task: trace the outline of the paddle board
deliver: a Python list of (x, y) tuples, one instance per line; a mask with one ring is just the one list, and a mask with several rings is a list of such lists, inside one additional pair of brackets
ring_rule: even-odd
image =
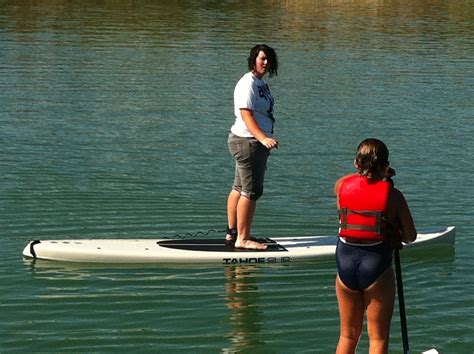
[[(148, 263), (208, 263), (233, 264), (284, 263), (316, 259), (333, 256), (336, 248), (337, 236), (303, 236), (299, 237), (279, 237), (258, 239), (268, 245), (267, 250), (248, 250), (235, 248), (225, 244), (224, 239), (143, 239), (86, 239), (64, 240), (35, 240), (28, 243), (23, 252), (23, 256), (27, 258), (69, 262), (133, 264)], [(404, 247), (412, 248), (438, 244), (454, 244), (455, 236), (455, 226), (450, 226), (445, 228), (425, 230), (419, 233), (415, 242)]]

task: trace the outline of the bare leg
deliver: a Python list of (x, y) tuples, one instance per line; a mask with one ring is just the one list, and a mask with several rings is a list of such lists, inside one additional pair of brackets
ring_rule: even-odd
[(368, 332), (370, 344), (369, 354), (384, 354), (388, 352), (389, 343), (390, 325), (392, 317), (395, 297), (395, 280), (392, 267), (389, 267), (371, 286), (364, 291), (364, 298), (366, 306)]
[(249, 238), (251, 237), (250, 233), (254, 215), (256, 207), (256, 201), (248, 198), (244, 196), (241, 196), (238, 202), (237, 207), (237, 221), (238, 237), (234, 247), (240, 248), (255, 249), (265, 249), (268, 247), (266, 245), (253, 241)]
[(241, 199), (241, 195), (238, 191), (234, 190), (231, 190), (228, 197), (227, 204), (228, 227), (232, 229), (236, 229), (237, 227), (237, 207), (240, 197)]
[(362, 291), (357, 291), (347, 288), (337, 276), (336, 281), (336, 291), (338, 302), (340, 318), (340, 336), (336, 351), (336, 354), (354, 354), (361, 335), (364, 315), (364, 297)]

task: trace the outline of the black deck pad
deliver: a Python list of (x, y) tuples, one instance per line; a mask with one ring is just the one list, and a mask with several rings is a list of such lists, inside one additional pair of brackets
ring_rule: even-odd
[(261, 239), (256, 239), (257, 242), (266, 244), (268, 247), (264, 250), (258, 250), (235, 248), (234, 246), (226, 244), (224, 239), (197, 239), (175, 240), (164, 240), (156, 242), (159, 246), (174, 249), (196, 251), (221, 252), (270, 252), (287, 251), (286, 248), (280, 245), (274, 241), (268, 238), (263, 238)]

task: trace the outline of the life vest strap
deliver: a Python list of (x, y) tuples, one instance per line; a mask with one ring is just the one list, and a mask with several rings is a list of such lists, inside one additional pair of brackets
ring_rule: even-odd
[(366, 231), (373, 231), (377, 232), (377, 226), (369, 226), (353, 224), (346, 224), (345, 227), (341, 227), (341, 229), (347, 230)]
[[(352, 210), (347, 208), (343, 208), (339, 210), (340, 224), (340, 229), (343, 230), (371, 231), (381, 235), (381, 222), (383, 218), (382, 216), (382, 212), (380, 211), (356, 210)], [(360, 215), (370, 217), (375, 217), (377, 223), (373, 226), (362, 225), (356, 224), (349, 224), (347, 216), (349, 215)]]

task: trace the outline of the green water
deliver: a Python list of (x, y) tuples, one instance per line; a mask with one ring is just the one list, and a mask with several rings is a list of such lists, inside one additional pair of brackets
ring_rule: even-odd
[[(457, 225), (456, 248), (402, 254), (410, 342), (413, 353), (434, 347), (443, 353), (473, 353), (473, 287), (474, 185), (471, 165), (474, 154), (474, 64), (474, 1), (419, 1), (80, 1), (1, 1), (0, 8), (0, 231), (2, 239), (0, 254), (0, 352), (60, 351), (65, 352), (158, 352), (333, 353), (339, 326), (334, 287), (335, 263), (330, 261), (274, 266), (232, 268), (217, 266), (92, 267), (22, 260), (21, 251), (29, 240), (40, 238), (156, 238), (226, 227), (225, 204), (233, 174), (233, 164), (226, 147), (227, 132), (233, 121), (232, 93), (237, 80), (245, 72), (248, 49), (261, 41), (277, 49), (281, 66), (278, 76), (269, 80), (275, 99), (276, 132), (281, 147), (270, 156), (265, 193), (258, 206), (254, 229), (255, 236), (335, 234), (338, 226), (331, 186), (338, 177), (350, 171), (355, 145), (368, 136), (380, 137), (389, 146), (399, 188), (405, 193), (419, 227)], [(397, 310), (392, 324), (391, 353), (401, 353), (400, 327)], [(363, 336), (359, 352), (367, 352), (367, 335)]]

